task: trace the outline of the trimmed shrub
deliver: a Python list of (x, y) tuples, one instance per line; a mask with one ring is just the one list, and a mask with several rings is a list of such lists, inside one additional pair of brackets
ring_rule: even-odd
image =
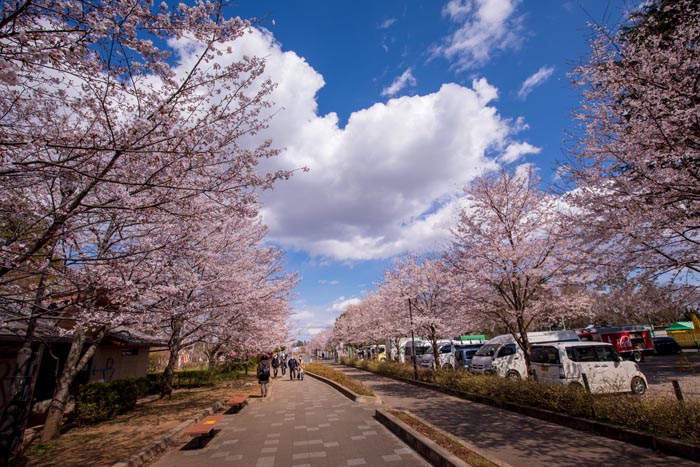
[(126, 378), (105, 383), (95, 383), (81, 386), (76, 395), (75, 418), (76, 423), (80, 425), (87, 425), (111, 419), (120, 414), (133, 410), (138, 398), (148, 393), (153, 383), (147, 378)]

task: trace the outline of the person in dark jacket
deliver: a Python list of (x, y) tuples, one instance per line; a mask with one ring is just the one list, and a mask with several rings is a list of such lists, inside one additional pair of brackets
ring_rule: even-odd
[(295, 359), (293, 355), (291, 355), (287, 363), (289, 369), (290, 375), (290, 380), (293, 381), (295, 380), (297, 367), (298, 367), (298, 363), (296, 359)]
[(280, 363), (282, 375), (284, 377), (286, 373), (287, 363), (287, 356), (286, 354), (282, 354), (280, 361)]
[(258, 379), (261, 389), (261, 397), (267, 397), (269, 380), (270, 380), (270, 360), (269, 356), (265, 354), (261, 358), (256, 371)]
[(280, 357), (278, 353), (274, 353), (271, 363), (272, 368), (273, 372), (273, 376), (275, 379), (278, 375), (278, 371), (280, 366)]

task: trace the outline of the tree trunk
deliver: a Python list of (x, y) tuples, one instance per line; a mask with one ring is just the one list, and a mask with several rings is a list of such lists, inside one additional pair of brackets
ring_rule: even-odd
[(34, 370), (40, 362), (41, 345), (35, 354), (32, 348), (36, 329), (37, 317), (41, 313), (45, 292), (44, 281), (47, 273), (42, 272), (36, 292), (35, 299), (27, 326), (23, 343), (16, 357), (16, 364), (10, 387), (9, 398), (0, 417), (0, 466), (9, 465), (11, 457), (19, 455), (21, 450), (21, 443), (28, 418), (34, 385), (33, 378)]
[(56, 438), (60, 435), (60, 431), (70, 393), (70, 388), (79, 370), (87, 364), (94, 354), (97, 347), (106, 333), (106, 328), (102, 327), (92, 342), (83, 353), (83, 349), (86, 339), (86, 330), (82, 327), (76, 326), (73, 337), (69, 354), (57, 381), (55, 390), (47, 412), (47, 417), (41, 437), (41, 441), (45, 442)]
[(208, 359), (208, 374), (209, 382), (212, 383), (214, 378), (214, 374), (216, 369), (216, 362), (220, 354), (221, 344), (215, 344), (212, 348), (207, 350), (206, 354)]
[[(400, 361), (400, 338), (390, 338), (389, 340), (390, 344), (389, 349), (387, 355), (387, 361)], [(393, 354), (393, 348), (397, 349), (396, 350), (396, 356), (394, 359)]]
[(531, 379), (532, 375), (531, 362), (531, 349), (527, 333), (528, 331), (528, 327), (525, 323), (523, 317), (518, 317), (517, 322), (519, 333), (521, 337), (521, 343), (520, 345), (523, 352), (526, 368), (526, 372), (525, 379)]
[(171, 323), (172, 333), (168, 342), (169, 356), (168, 364), (164, 370), (161, 391), (161, 399), (166, 397), (171, 397), (173, 388), (173, 378), (175, 365), (182, 344), (181, 333), (183, 326), (183, 321), (180, 319), (173, 319)]

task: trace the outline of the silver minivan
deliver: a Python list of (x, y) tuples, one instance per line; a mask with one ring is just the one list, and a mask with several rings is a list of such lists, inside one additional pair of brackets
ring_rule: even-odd
[(607, 393), (630, 392), (634, 394), (641, 395), (645, 393), (648, 385), (646, 378), (636, 363), (622, 359), (612, 344), (593, 342), (562, 342), (558, 343), (532, 345), (531, 366), (537, 380), (544, 383), (566, 385), (573, 387), (582, 388), (586, 387), (591, 393)]

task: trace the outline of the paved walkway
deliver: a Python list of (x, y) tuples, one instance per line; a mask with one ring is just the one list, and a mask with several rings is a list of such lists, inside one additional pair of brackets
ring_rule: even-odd
[(364, 371), (338, 365), (330, 364), (335, 368), (343, 371), (372, 389), (384, 401), (384, 406), (409, 411), (475, 446), (494, 460), (499, 459), (515, 467), (534, 467), (538, 466), (559, 467), (602, 467), (606, 466), (625, 467), (650, 467), (655, 466), (698, 467), (696, 462), (659, 454), (651, 450), (576, 430), (493, 407), (468, 401), (428, 389), (401, 382)]
[(239, 413), (226, 415), (223, 421), (217, 424), (217, 433), (200, 449), (196, 449), (196, 442), (183, 441), (183, 447), (172, 449), (155, 462), (151, 467), (195, 467), (218, 466), (269, 467), (345, 467), (352, 466), (389, 467), (425, 467), (429, 465), (383, 426), (374, 420), (375, 407), (351, 401), (330, 386), (307, 376), (304, 381), (291, 381), (287, 378), (274, 378), (268, 398), (253, 398)]

